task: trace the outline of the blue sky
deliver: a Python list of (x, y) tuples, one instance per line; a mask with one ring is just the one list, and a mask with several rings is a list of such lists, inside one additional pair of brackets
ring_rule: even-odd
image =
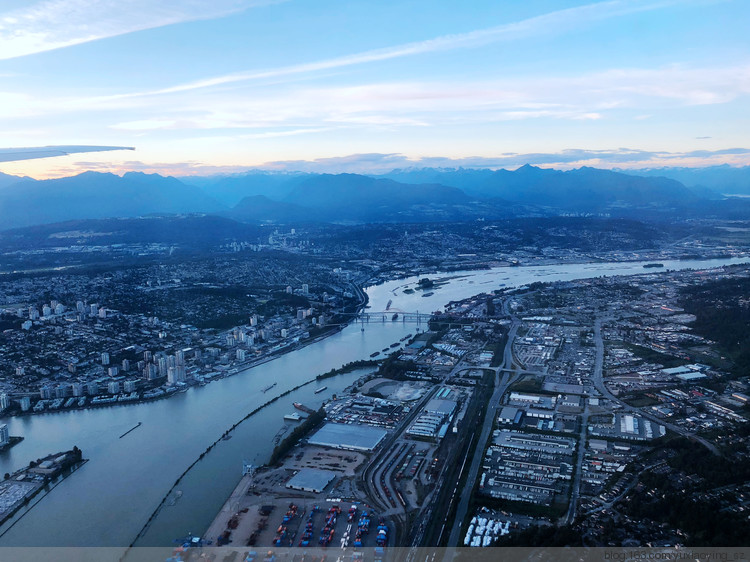
[(0, 14), (0, 146), (16, 147), (55, 144), (136, 145), (136, 152), (113, 152), (2, 165), (3, 172), (48, 177), (94, 169), (118, 172), (133, 169), (177, 174), (231, 172), (253, 167), (364, 172), (423, 165), (513, 167), (529, 162), (549, 166), (651, 167), (669, 165), (750, 164), (750, 44), (747, 33), (750, 5), (746, 0), (620, 0), (597, 2), (542, 0), (448, 2), (444, 1), (216, 0), (4, 0)]

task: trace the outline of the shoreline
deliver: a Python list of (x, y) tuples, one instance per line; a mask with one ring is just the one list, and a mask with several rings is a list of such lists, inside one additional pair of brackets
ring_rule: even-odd
[(127, 401), (96, 404), (90, 403), (82, 407), (74, 406), (52, 410), (20, 412), (4, 416), (2, 418), (21, 418), (33, 416), (52, 415), (112, 407), (126, 407), (165, 400), (194, 388), (200, 388), (217, 381), (243, 374), (256, 367), (264, 364), (277, 358), (323, 340), (340, 332), (353, 322), (354, 317), (344, 324), (335, 325), (336, 327), (314, 337), (290, 346), (269, 353), (253, 360), (246, 362), (239, 367), (231, 367), (238, 368), (236, 372), (215, 378), (202, 385), (197, 383), (191, 384), (183, 389), (179, 389), (154, 397)]
[[(657, 258), (635, 259), (616, 259), (594, 258), (578, 261), (568, 261), (550, 258), (542, 260), (537, 263), (514, 263), (494, 260), (488, 263), (493, 264), (486, 267), (475, 267), (468, 269), (452, 269), (446, 270), (432, 268), (414, 271), (408, 274), (401, 274), (381, 279), (374, 283), (361, 285), (363, 291), (389, 282), (428, 275), (469, 274), (473, 272), (490, 271), (496, 269), (511, 269), (537, 267), (582, 265), (593, 265), (609, 263), (652, 263), (656, 260), (687, 262), (693, 261), (741, 259), (750, 260), (750, 254), (746, 250), (739, 255), (699, 256), (692, 256), (687, 258), (663, 256)], [(669, 271), (665, 267), (662, 271)]]
[[(352, 317), (340, 324), (329, 325), (333, 328), (319, 335), (301, 342), (292, 343), (287, 346), (241, 364), (229, 368), (237, 368), (236, 372), (218, 377), (203, 384), (193, 383), (184, 388), (150, 398), (98, 404), (90, 403), (81, 407), (73, 406), (69, 408), (52, 410), (19, 412), (4, 416), (9, 418), (63, 413), (110, 407), (132, 406), (167, 399), (196, 387), (205, 386), (219, 380), (239, 375), (282, 356), (323, 340), (342, 331), (356, 320), (358, 314), (365, 310), (369, 300), (366, 290), (389, 282), (427, 275), (468, 274), (481, 271), (490, 271), (494, 269), (537, 267), (568, 265), (593, 265), (605, 263), (652, 263), (654, 260), (632, 259), (608, 260), (600, 258), (596, 260), (570, 261), (549, 260), (536, 264), (513, 264), (503, 261), (504, 265), (493, 265), (483, 268), (443, 270), (433, 269), (402, 275), (389, 276), (371, 284), (372, 277), (349, 282), (360, 300)], [(739, 256), (705, 256), (682, 259), (678, 258), (658, 258), (670, 261), (679, 261), (683, 262), (722, 259), (750, 259), (746, 254)], [(670, 271), (669, 267), (658, 271)], [(643, 273), (651, 273), (647, 270)]]

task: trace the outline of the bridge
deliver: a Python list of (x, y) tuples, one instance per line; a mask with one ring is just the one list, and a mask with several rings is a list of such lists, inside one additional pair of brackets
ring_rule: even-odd
[(375, 312), (370, 311), (351, 314), (358, 323), (365, 324), (378, 322), (381, 323), (390, 322), (415, 323), (418, 325), (428, 322), (433, 315), (429, 314), (416, 312), (405, 312), (400, 310), (390, 309), (390, 310)]

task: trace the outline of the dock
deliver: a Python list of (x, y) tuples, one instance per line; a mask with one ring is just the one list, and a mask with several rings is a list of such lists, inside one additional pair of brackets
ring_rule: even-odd
[(118, 437), (121, 439), (142, 425), (142, 422), (139, 421), (136, 425)]

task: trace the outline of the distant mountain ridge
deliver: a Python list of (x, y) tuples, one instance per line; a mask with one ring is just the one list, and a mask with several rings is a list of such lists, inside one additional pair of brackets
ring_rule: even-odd
[(750, 195), (750, 166), (740, 167), (733, 167), (725, 164), (723, 165), (700, 168), (672, 167), (667, 167), (651, 169), (623, 170), (623, 173), (649, 177), (662, 176), (676, 180), (691, 188), (701, 188), (705, 194), (708, 190), (713, 192), (714, 196), (732, 194)]
[(198, 188), (184, 184), (175, 178), (137, 172), (130, 172), (121, 177), (110, 173), (85, 172), (76, 176), (49, 180), (39, 180), (23, 179), (0, 189), (0, 217), (5, 228), (17, 227), (87, 218), (130, 217), (156, 213), (216, 212), (226, 208)]
[(497, 197), (525, 204), (556, 208), (572, 212), (605, 212), (612, 207), (646, 207), (656, 205), (681, 204), (698, 199), (697, 195), (677, 181), (660, 177), (646, 178), (605, 170), (586, 167), (567, 171), (539, 168), (527, 164), (514, 171), (461, 169), (446, 171), (432, 169), (395, 171), (383, 176), (408, 183), (419, 183), (425, 181), (435, 181), (462, 189), (469, 195), (487, 198)]
[(750, 202), (738, 199), (726, 200), (715, 191), (700, 187), (690, 189), (677, 180), (657, 175), (645, 176), (586, 167), (567, 171), (540, 168), (527, 165), (514, 170), (432, 169), (395, 170), (382, 175), (251, 172), (226, 177), (178, 178), (130, 171), (121, 177), (110, 173), (86, 172), (72, 177), (50, 180), (36, 180), (0, 174), (0, 222), (4, 229), (74, 220), (168, 214), (204, 213), (218, 215), (250, 223), (277, 222), (336, 222), (341, 223), (455, 221), (578, 214), (646, 218), (651, 220), (700, 217), (742, 217)]

